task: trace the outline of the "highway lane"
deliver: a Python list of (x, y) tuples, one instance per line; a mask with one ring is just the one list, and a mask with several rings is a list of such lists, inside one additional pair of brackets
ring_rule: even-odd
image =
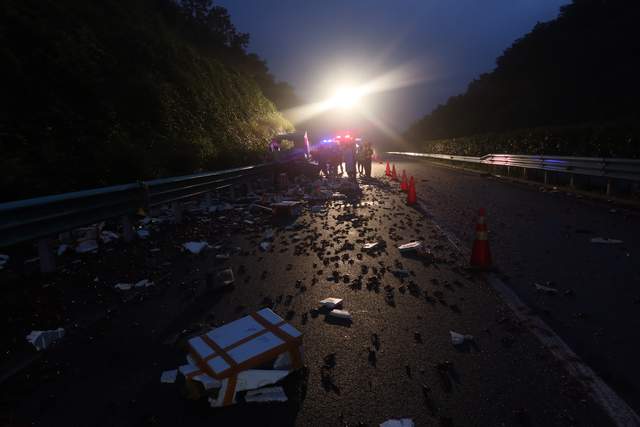
[[(412, 417), (418, 425), (464, 426), (469, 425), (608, 425), (608, 420), (582, 389), (526, 329), (522, 327), (489, 285), (463, 268), (466, 263), (431, 222), (405, 204), (400, 194), (382, 182), (364, 187), (363, 197), (329, 202), (324, 213), (305, 212), (298, 220), (300, 230), (272, 225), (269, 217), (242, 209), (214, 214), (190, 214), (185, 225), (162, 224), (147, 240), (86, 256), (77, 269), (57, 277), (47, 288), (69, 288), (65, 300), (73, 298), (72, 290), (92, 282), (92, 292), (113, 293), (113, 284), (124, 276), (136, 281), (142, 274), (158, 284), (134, 297), (124, 294), (122, 303), (95, 327), (70, 329), (68, 338), (44, 355), (40, 364), (3, 385), (1, 408), (16, 425), (80, 425), (95, 426), (152, 425), (322, 425), (376, 425), (389, 418)], [(265, 306), (271, 307), (304, 333), (305, 371), (285, 382), (290, 401), (285, 404), (245, 405), (213, 410), (204, 401), (192, 402), (181, 396), (179, 384), (159, 384), (160, 372), (184, 363), (186, 338)], [(319, 300), (331, 296), (345, 299), (344, 307), (354, 315), (351, 326), (332, 324), (315, 311)], [(223, 293), (207, 293), (203, 275), (226, 264), (237, 272), (235, 289)], [(418, 238), (429, 242), (435, 258), (432, 263), (399, 255), (395, 245)], [(204, 239), (219, 247), (196, 257), (179, 251), (181, 242)], [(456, 349), (450, 341), (449, 330), (475, 335), (475, 344)], [(386, 241), (386, 249), (377, 254), (364, 253), (361, 244), (378, 239)], [(256, 248), (269, 228), (275, 229), (272, 249), (265, 253)], [(404, 279), (392, 272), (404, 269), (410, 274)], [(230, 252), (230, 260), (219, 260), (216, 254)], [(84, 299), (75, 303), (94, 307)]]
[[(418, 196), (433, 220), (465, 244), (471, 245), (478, 208), (487, 208), (490, 240), (494, 261), (504, 280), (532, 308), (606, 381), (638, 412), (640, 408), (640, 348), (638, 341), (640, 322), (640, 219), (638, 211), (602, 201), (591, 200), (562, 192), (542, 191), (538, 185), (519, 184), (477, 173), (460, 170), (423, 160), (415, 161), (396, 158), (395, 164), (399, 174), (404, 169), (416, 179)], [(592, 244), (593, 237), (621, 239), (624, 243), (618, 245)], [(537, 292), (534, 283), (545, 284), (558, 289), (558, 295)], [(383, 174), (382, 165), (377, 165), (376, 173)]]

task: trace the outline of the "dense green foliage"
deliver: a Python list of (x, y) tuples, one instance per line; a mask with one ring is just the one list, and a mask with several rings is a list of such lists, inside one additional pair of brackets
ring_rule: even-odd
[[(495, 70), (482, 75), (468, 86), (466, 93), (453, 97), (413, 125), (406, 133), (408, 139), (415, 142), (482, 135), (464, 139), (465, 144), (475, 144), (479, 147), (455, 147), (456, 143), (450, 141), (449, 146), (457, 152), (480, 152), (479, 145), (485, 153), (505, 150), (521, 153), (538, 152), (540, 147), (556, 151), (553, 146), (544, 144), (545, 139), (564, 139), (560, 145), (564, 154), (598, 155), (639, 154), (637, 127), (624, 125), (638, 120), (640, 107), (637, 101), (640, 95), (640, 2), (625, 0), (574, 0), (572, 4), (562, 7), (558, 18), (550, 22), (537, 24), (532, 31), (517, 41), (498, 58)], [(558, 130), (570, 124), (571, 130)], [(574, 126), (588, 122), (590, 126)], [(531, 129), (525, 131), (511, 132), (518, 129)]]
[(269, 136), (293, 128), (264, 94), (268, 94), (274, 102), (285, 105), (293, 96), (290, 87), (274, 81), (263, 61), (245, 52), (248, 36), (235, 30), (225, 9), (211, 6), (210, 0), (194, 0), (175, 3), (171, 0), (100, 0), (5, 0), (0, 5), (0, 89), (3, 101), (0, 107), (0, 195), (5, 200), (192, 172), (202, 169), (222, 168), (257, 160), (265, 149)]

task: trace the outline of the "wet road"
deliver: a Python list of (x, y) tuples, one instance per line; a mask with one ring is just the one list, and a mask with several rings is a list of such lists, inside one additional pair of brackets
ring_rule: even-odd
[[(487, 208), (491, 247), (495, 263), (505, 282), (559, 334), (585, 362), (589, 365), (638, 412), (640, 407), (640, 347), (637, 340), (640, 327), (640, 218), (638, 211), (601, 201), (590, 200), (562, 192), (544, 191), (537, 185), (523, 185), (472, 172), (467, 172), (426, 161), (408, 161), (397, 158), (395, 163), (399, 173), (404, 169), (416, 179), (418, 196), (434, 221), (470, 248), (478, 207)], [(620, 239), (622, 244), (593, 244), (590, 239), (598, 237)], [(558, 289), (555, 295), (536, 291), (535, 282)]]
[[(73, 317), (72, 306), (85, 305), (87, 310), (106, 314), (88, 326), (70, 326), (67, 339), (43, 355), (33, 367), (3, 384), (1, 398), (3, 422), (9, 425), (163, 426), (176, 425), (374, 425), (390, 418), (411, 417), (418, 426), (573, 425), (609, 425), (609, 421), (578, 384), (517, 320), (484, 279), (465, 270), (467, 262), (452, 248), (446, 237), (422, 214), (405, 206), (402, 196), (383, 182), (375, 181), (350, 199), (329, 201), (322, 213), (305, 212), (297, 221), (299, 228), (271, 223), (270, 217), (250, 212), (246, 204), (214, 215), (193, 211), (185, 225), (160, 224), (148, 240), (129, 245), (120, 244), (71, 261), (60, 275), (46, 280), (46, 289), (65, 289), (65, 317)], [(304, 333), (305, 370), (284, 382), (290, 402), (212, 409), (204, 401), (192, 402), (182, 397), (180, 384), (160, 384), (160, 373), (184, 363), (186, 338), (266, 306), (271, 307)], [(328, 297), (344, 298), (344, 308), (353, 314), (352, 325), (333, 324), (315, 310), (319, 300)], [(236, 274), (236, 288), (223, 293), (207, 290), (205, 273), (230, 265)], [(399, 255), (395, 245), (416, 239), (425, 240), (433, 251), (433, 261)], [(124, 277), (132, 282), (149, 276), (157, 286), (131, 293), (116, 293), (112, 286)], [(181, 242), (205, 239), (215, 247), (197, 257), (179, 251)], [(475, 336), (475, 344), (456, 348), (451, 344), (449, 330)], [(362, 250), (363, 243), (384, 240), (387, 249), (371, 254)], [(256, 249), (269, 229), (275, 230), (270, 251)], [(32, 323), (43, 329), (58, 326), (55, 319)], [(84, 290), (84, 296), (68, 304), (76, 288)], [(230, 253), (228, 261), (215, 256)], [(101, 294), (99, 301), (85, 295)]]

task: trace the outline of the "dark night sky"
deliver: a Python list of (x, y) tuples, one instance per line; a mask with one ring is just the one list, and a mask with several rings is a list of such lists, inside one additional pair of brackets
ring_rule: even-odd
[(330, 96), (330, 88), (340, 81), (362, 82), (400, 66), (422, 82), (404, 88), (373, 95), (364, 100), (378, 118), (399, 131), (453, 95), (463, 92), (470, 81), (479, 74), (493, 69), (496, 57), (515, 40), (531, 30), (535, 23), (556, 18), (560, 5), (567, 4), (568, 0), (310, 0), (222, 0), (217, 3), (227, 7), (238, 30), (251, 33), (250, 51), (255, 52), (265, 59), (276, 78), (289, 82), (307, 102), (317, 101)]

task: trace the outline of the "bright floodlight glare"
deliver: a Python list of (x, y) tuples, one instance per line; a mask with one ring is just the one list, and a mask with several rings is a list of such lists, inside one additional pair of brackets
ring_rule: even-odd
[(359, 88), (353, 87), (339, 87), (329, 101), (330, 107), (336, 108), (351, 108), (358, 104), (362, 97), (363, 93)]

